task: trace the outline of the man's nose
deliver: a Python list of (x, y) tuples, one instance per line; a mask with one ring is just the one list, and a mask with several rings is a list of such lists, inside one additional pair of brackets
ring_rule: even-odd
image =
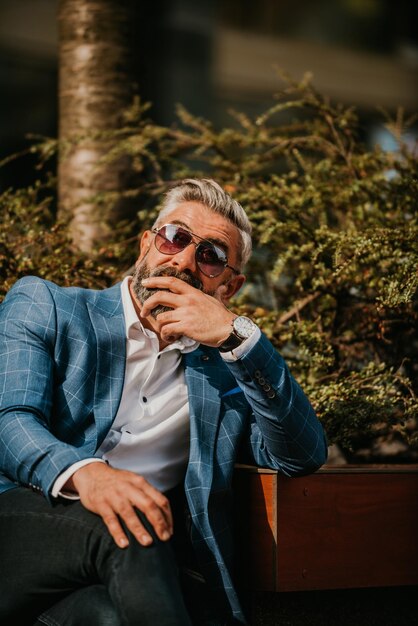
[(173, 256), (170, 261), (169, 265), (174, 267), (180, 271), (185, 271), (186, 269), (194, 273), (197, 271), (195, 248), (195, 244), (191, 243), (182, 250)]

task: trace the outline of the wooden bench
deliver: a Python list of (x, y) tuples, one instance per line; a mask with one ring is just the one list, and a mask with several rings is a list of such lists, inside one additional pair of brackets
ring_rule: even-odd
[(237, 552), (238, 571), (242, 587), (254, 591), (274, 591), (279, 592), (412, 585), (418, 585), (418, 465), (326, 466), (311, 476), (289, 479), (274, 471), (245, 466), (237, 466), (235, 477)]

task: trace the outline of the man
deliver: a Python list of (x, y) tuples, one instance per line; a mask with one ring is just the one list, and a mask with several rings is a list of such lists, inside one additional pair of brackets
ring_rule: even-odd
[[(323, 432), (306, 397), (290, 374), (282, 357), (250, 319), (237, 317), (226, 306), (245, 281), (242, 269), (251, 252), (250, 225), (242, 207), (213, 181), (189, 179), (169, 190), (153, 229), (143, 232), (134, 277), (104, 291), (60, 287), (32, 276), (16, 282), (2, 305), (0, 319), (0, 440), (0, 560), (3, 575), (0, 584), (0, 623), (73, 624), (186, 626), (192, 623), (246, 623), (233, 584), (231, 509), (231, 478), (236, 460), (274, 468), (290, 476), (313, 472), (326, 460), (326, 445)], [(179, 586), (178, 566), (204, 582), (206, 605), (199, 600), (197, 609), (204, 609), (205, 616), (196, 616), (189, 587)]]

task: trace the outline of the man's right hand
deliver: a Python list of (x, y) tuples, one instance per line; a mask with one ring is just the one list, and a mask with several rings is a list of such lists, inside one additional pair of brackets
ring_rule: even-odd
[(78, 493), (81, 503), (89, 510), (101, 516), (116, 544), (122, 548), (127, 547), (129, 542), (127, 537), (121, 525), (121, 519), (133, 534), (140, 544), (147, 546), (151, 544), (153, 539), (140, 520), (135, 509), (140, 510), (146, 517), (161, 540), (166, 541), (173, 535), (173, 520), (169, 501), (165, 495), (160, 492), (142, 477), (132, 472), (113, 468), (103, 463), (94, 462), (82, 467), (75, 472), (63, 488)]

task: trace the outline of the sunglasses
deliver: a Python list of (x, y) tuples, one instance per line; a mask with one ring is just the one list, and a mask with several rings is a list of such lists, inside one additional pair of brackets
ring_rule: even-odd
[[(157, 250), (163, 254), (174, 255), (185, 249), (189, 245), (193, 243), (195, 246), (195, 258), (198, 267), (203, 274), (211, 278), (219, 276), (227, 267), (237, 274), (241, 273), (227, 263), (228, 259), (224, 251), (219, 247), (179, 226), (174, 224), (167, 224), (159, 228), (151, 230), (156, 234), (154, 241)], [(197, 244), (193, 238), (201, 240)]]

